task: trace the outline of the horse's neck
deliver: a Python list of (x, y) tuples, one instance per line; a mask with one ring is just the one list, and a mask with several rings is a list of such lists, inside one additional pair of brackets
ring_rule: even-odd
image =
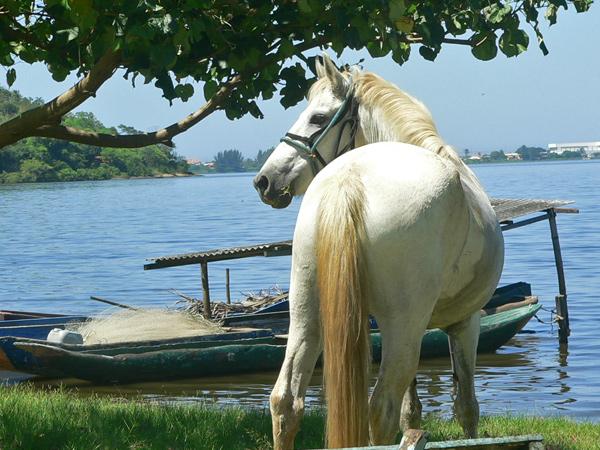
[(414, 145), (435, 153), (457, 169), (461, 177), (461, 180), (475, 190), (484, 191), (477, 178), (462, 160), (451, 146), (447, 145), (439, 135), (428, 114), (420, 110), (421, 106), (415, 103), (413, 112), (407, 110), (405, 120), (396, 120), (395, 123), (390, 123), (389, 116), (376, 108), (370, 109), (362, 108), (361, 113), (361, 128), (360, 139), (356, 140), (359, 145), (364, 145), (379, 142), (400, 142)]

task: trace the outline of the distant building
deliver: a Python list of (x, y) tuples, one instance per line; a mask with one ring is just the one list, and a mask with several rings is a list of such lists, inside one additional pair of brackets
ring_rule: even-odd
[(508, 152), (510, 153), (505, 153), (507, 160), (521, 160), (522, 158), (520, 154), (515, 152)]
[(186, 159), (186, 162), (190, 165), (200, 165), (203, 163), (198, 159)]
[(568, 143), (552, 144), (548, 144), (548, 150), (550, 153), (561, 154), (567, 151), (583, 151), (588, 159), (589, 158), (598, 157), (600, 154), (600, 141), (596, 141), (594, 142), (582, 142)]

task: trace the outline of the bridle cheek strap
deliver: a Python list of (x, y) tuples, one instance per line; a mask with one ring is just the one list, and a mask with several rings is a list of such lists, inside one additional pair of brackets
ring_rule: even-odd
[[(328, 164), (317, 149), (320, 142), (334, 126), (341, 122), (341, 126), (338, 134), (336, 146), (336, 151), (332, 160), (355, 147), (355, 139), (358, 127), (358, 105), (353, 95), (353, 90), (350, 89), (344, 101), (334, 116), (324, 128), (318, 130), (311, 135), (307, 137), (288, 132), (280, 141), (292, 146), (307, 157), (311, 163), (312, 172), (316, 175), (320, 169), (317, 164), (317, 160), (321, 165), (321, 168)], [(350, 140), (344, 147), (340, 148), (340, 144), (344, 130), (349, 123), (350, 125)], [(344, 120), (342, 120), (344, 116), (349, 111), (348, 117)]]

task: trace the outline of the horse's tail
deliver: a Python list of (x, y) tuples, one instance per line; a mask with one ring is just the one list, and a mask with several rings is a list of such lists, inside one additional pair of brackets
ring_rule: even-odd
[(317, 238), (317, 274), (324, 345), (324, 379), (327, 408), (327, 422), (326, 426), (327, 444), (329, 448), (368, 445), (369, 438), (368, 421), (368, 397), (370, 362), (370, 346), (367, 298), (367, 270), (363, 249), (365, 234), (365, 206), (364, 187), (358, 175), (350, 173), (338, 174), (329, 180), (318, 213)]

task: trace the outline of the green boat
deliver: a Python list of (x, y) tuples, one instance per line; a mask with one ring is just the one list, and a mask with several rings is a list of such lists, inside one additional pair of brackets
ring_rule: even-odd
[[(52, 344), (42, 340), (9, 337), (0, 339), (0, 369), (23, 372), (48, 377), (76, 378), (97, 383), (130, 383), (148, 381), (169, 380), (278, 370), (283, 360), (286, 346), (286, 336), (276, 335), (270, 330), (232, 329), (232, 332), (219, 335), (153, 341), (83, 346), (78, 345)], [(482, 311), (479, 352), (493, 352), (510, 340), (541, 308), (534, 296), (518, 302), (490, 308)], [(428, 358), (448, 355), (447, 335), (439, 329), (427, 330), (422, 342), (421, 357)], [(375, 330), (371, 335), (374, 362), (381, 358), (381, 336)]]

